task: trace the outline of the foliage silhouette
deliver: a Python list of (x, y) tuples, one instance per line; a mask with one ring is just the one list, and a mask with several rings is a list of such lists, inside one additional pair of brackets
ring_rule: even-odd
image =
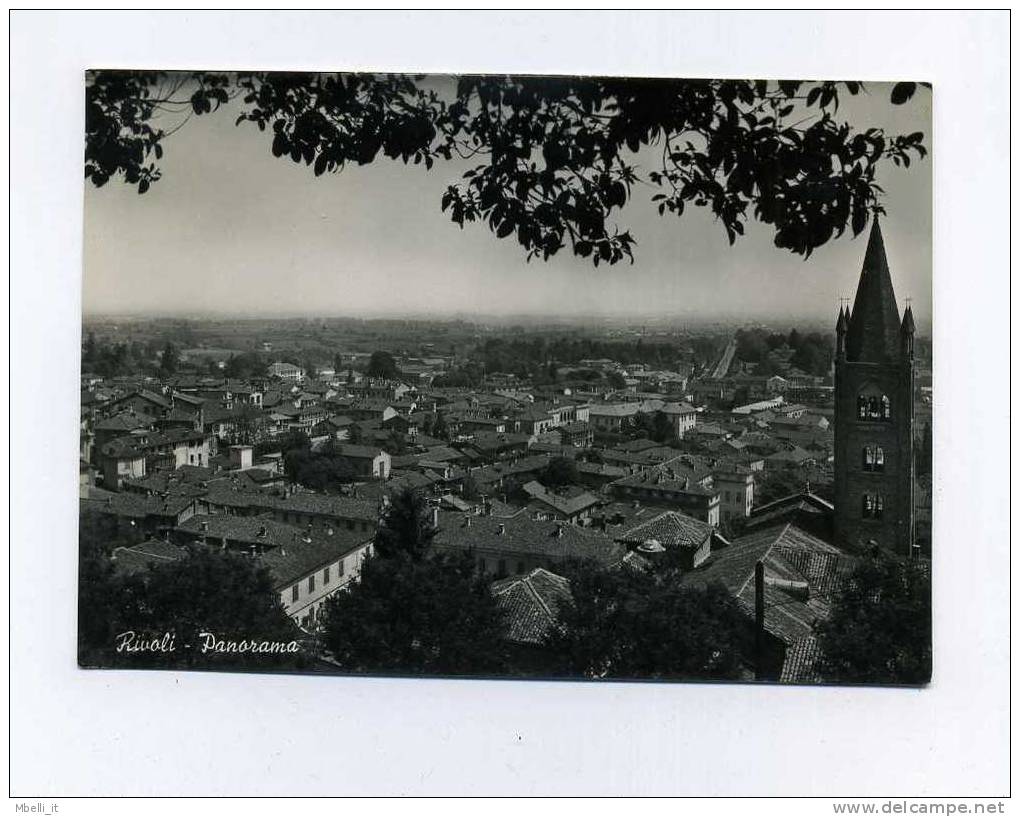
[(930, 563), (921, 559), (910, 560), (877, 551), (858, 565), (851, 579), (835, 598), (830, 618), (817, 624), (819, 648), (822, 654), (815, 666), (822, 677), (833, 682), (880, 684), (923, 684), (930, 681), (932, 668), (932, 632)]
[[(318, 176), (385, 158), (432, 168), (437, 160), (456, 160), (461, 177), (448, 186), (439, 204), (456, 225), (482, 221), (499, 238), (514, 238), (530, 258), (548, 259), (566, 247), (595, 265), (633, 259), (634, 236), (614, 223), (634, 193), (648, 185), (659, 213), (681, 216), (691, 207), (709, 208), (733, 244), (751, 218), (772, 227), (776, 246), (804, 256), (847, 231), (862, 233), (870, 214), (884, 212), (875, 172), (886, 161), (904, 167), (926, 154), (922, 132), (894, 136), (875, 126), (858, 131), (837, 119), (841, 96), (865, 93), (863, 82), (640, 79), (556, 76), (460, 76), (445, 97), (419, 75), (98, 71), (87, 75), (86, 93), (85, 176), (99, 187), (117, 176), (144, 194), (159, 178), (165, 140), (189, 118), (231, 107), (238, 125), (248, 123), (271, 137), (271, 154), (307, 166)], [(892, 87), (890, 104), (903, 105), (916, 93), (917, 83), (903, 82)]]

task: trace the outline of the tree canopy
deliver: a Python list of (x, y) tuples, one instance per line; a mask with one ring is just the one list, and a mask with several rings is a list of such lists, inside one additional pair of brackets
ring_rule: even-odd
[(416, 559), (422, 559), (430, 547), (437, 530), (432, 523), (430, 509), (426, 499), (413, 490), (406, 489), (391, 492), (388, 503), (381, 516), (375, 539), (375, 550), (381, 557), (388, 558), (406, 557)]
[(322, 645), (344, 669), (354, 672), (469, 675), (498, 673), (504, 669), (502, 621), (486, 580), (477, 573), (472, 555), (465, 553), (452, 556), (433, 554), (424, 559), (369, 557), (362, 565), (360, 579), (349, 591), (336, 594), (325, 603)]
[(393, 357), (389, 352), (383, 351), (375, 351), (371, 355), (366, 372), (367, 376), (376, 378), (387, 379), (393, 379), (399, 376), (399, 370)]
[(630, 570), (606, 570), (585, 562), (564, 571), (571, 581), (572, 599), (559, 609), (559, 626), (550, 633), (546, 643), (550, 654), (557, 657), (561, 674), (591, 678), (698, 679), (737, 679), (746, 673), (743, 656), (748, 652), (748, 620), (724, 586), (685, 587), (678, 582), (678, 572), (668, 567), (646, 572)]
[[(203, 652), (204, 632), (226, 641), (273, 641), (289, 643), (302, 635), (285, 612), (268, 569), (248, 556), (194, 544), (180, 560), (161, 563), (139, 573), (119, 573), (109, 555), (117, 545), (135, 543), (113, 535), (105, 521), (83, 513), (79, 531), (79, 662), (86, 666), (149, 667), (191, 666), (205, 668), (304, 668), (310, 663), (305, 651), (258, 654)], [(131, 632), (142, 638), (154, 638), (166, 633), (175, 634), (175, 652), (118, 652), (118, 636)]]
[(817, 664), (818, 672), (828, 680), (841, 683), (898, 684), (922, 684), (930, 681), (932, 666), (932, 632), (930, 563), (924, 560), (907, 560), (880, 551), (861, 561), (847, 584), (835, 597), (830, 617), (817, 625), (821, 656)]
[(539, 480), (546, 488), (556, 488), (579, 482), (579, 473), (574, 459), (566, 457), (556, 457), (551, 459), (539, 475)]
[(431, 545), (435, 533), (425, 501), (411, 490), (395, 491), (381, 521), (375, 542), (375, 553), (363, 562), (359, 581), (346, 592), (336, 594), (325, 603), (322, 644), (342, 667), (350, 671), (408, 674), (493, 674), (506, 669), (501, 615), (490, 592), (487, 578), (478, 572), (471, 552), (447, 555), (434, 552)]
[[(529, 257), (547, 259), (566, 248), (596, 264), (633, 260), (634, 236), (616, 221), (636, 192), (649, 189), (660, 214), (683, 215), (691, 206), (709, 208), (733, 244), (751, 218), (771, 227), (776, 246), (804, 256), (850, 228), (855, 236), (865, 228), (870, 214), (884, 212), (876, 172), (885, 162), (906, 166), (926, 153), (923, 133), (890, 134), (875, 126), (857, 130), (837, 117), (841, 98), (866, 92), (863, 82), (645, 79), (555, 76), (459, 76), (445, 94), (424, 76), (351, 73), (247, 73), (99, 71), (88, 74), (86, 89), (85, 177), (100, 187), (116, 176), (144, 193), (161, 177), (159, 163), (169, 136), (189, 118), (229, 108), (237, 120), (268, 134), (271, 154), (307, 166), (317, 176), (373, 162), (380, 156), (432, 169), (438, 160), (459, 160), (460, 177), (450, 183), (438, 204), (456, 225), (481, 221), (499, 238), (514, 237)], [(904, 104), (915, 94), (917, 83), (900, 82), (891, 89), (890, 105)]]

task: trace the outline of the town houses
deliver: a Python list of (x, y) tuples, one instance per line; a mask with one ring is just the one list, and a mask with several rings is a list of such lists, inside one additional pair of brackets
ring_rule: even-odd
[[(557, 571), (581, 560), (609, 569), (646, 570), (667, 559), (692, 587), (718, 578), (753, 615), (754, 564), (764, 563), (766, 595), (787, 594), (801, 607), (767, 616), (769, 677), (796, 680), (812, 643), (809, 623), (825, 612), (812, 594), (839, 581), (859, 548), (875, 545), (914, 556), (925, 539), (914, 525), (914, 397), (924, 379), (915, 380), (914, 322), (910, 307), (899, 318), (879, 231), (872, 232), (854, 308), (839, 311), (830, 375), (810, 375), (793, 367), (759, 373), (730, 342), (720, 359), (659, 361), (653, 366), (603, 356), (562, 364), (545, 360), (530, 377), (523, 372), (473, 372), (472, 349), (440, 355), (431, 341), (414, 351), (334, 351), (332, 365), (266, 359), (276, 344), (262, 343), (262, 364), (245, 376), (219, 376), (199, 371), (107, 377), (87, 371), (82, 375), (80, 511), (110, 521), (120, 536), (137, 539), (115, 552), (124, 570), (178, 559), (190, 546), (243, 552), (268, 567), (284, 608), (298, 626), (314, 634), (326, 599), (353, 586), (395, 493), (410, 492), (428, 504), (436, 552), (468, 552), (503, 604), (540, 586), (561, 602), (570, 585)], [(380, 356), (394, 361), (383, 375), (370, 370)], [(554, 609), (537, 600), (545, 621)]]

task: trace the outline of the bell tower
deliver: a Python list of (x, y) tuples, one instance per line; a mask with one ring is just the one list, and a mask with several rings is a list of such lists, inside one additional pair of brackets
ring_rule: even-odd
[(914, 356), (914, 319), (908, 304), (901, 321), (888, 267), (882, 233), (875, 217), (852, 310), (840, 307), (836, 328), (834, 454), (835, 535), (837, 543), (850, 548), (866, 546), (872, 541), (901, 555), (910, 556), (913, 542), (914, 440), (913, 436)]

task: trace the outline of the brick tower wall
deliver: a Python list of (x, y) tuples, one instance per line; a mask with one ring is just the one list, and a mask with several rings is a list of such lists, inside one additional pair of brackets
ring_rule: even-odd
[[(913, 471), (914, 467), (913, 438), (913, 367), (909, 357), (895, 363), (867, 363), (838, 359), (836, 363), (834, 464), (835, 530), (837, 543), (849, 547), (862, 546), (873, 540), (883, 547), (904, 555), (909, 555), (913, 538)], [(890, 420), (859, 420), (857, 399), (862, 392), (885, 394), (891, 401)], [(884, 452), (884, 468), (881, 472), (865, 471), (863, 454), (865, 446), (881, 446)], [(881, 519), (865, 518), (863, 511), (863, 496), (867, 493), (883, 495), (884, 507)]]

